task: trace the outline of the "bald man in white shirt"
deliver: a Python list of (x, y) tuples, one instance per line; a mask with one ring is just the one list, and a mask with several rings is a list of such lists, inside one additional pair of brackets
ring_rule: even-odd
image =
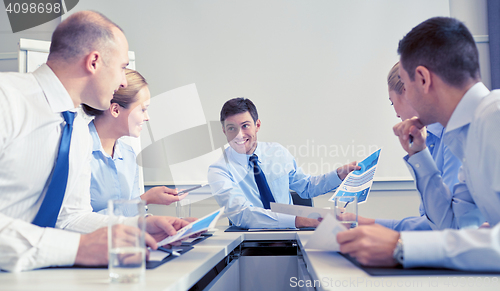
[[(0, 73), (0, 270), (19, 271), (51, 266), (86, 265), (107, 265), (107, 226), (109, 217), (92, 212), (90, 201), (90, 165), (92, 141), (85, 121), (76, 109), (82, 103), (101, 110), (109, 108), (113, 93), (121, 86), (126, 87), (125, 68), (128, 63), (128, 44), (123, 31), (106, 17), (96, 12), (85, 11), (72, 14), (56, 28), (53, 35), (48, 62), (32, 73), (25, 74), (13, 73)], [(70, 146), (68, 179), (62, 204), (54, 228), (42, 227), (32, 224), (42, 204), (51, 180), (61, 138), (61, 124), (65, 124), (61, 113), (66, 111), (76, 112)], [(156, 242), (172, 234), (189, 223), (176, 217), (147, 217), (146, 243), (153, 248), (157, 247)], [(123, 219), (123, 224), (134, 225), (134, 219)]]

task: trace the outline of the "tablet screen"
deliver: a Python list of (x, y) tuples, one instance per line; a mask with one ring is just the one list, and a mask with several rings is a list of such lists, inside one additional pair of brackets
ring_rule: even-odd
[(211, 228), (215, 227), (218, 220), (224, 211), (224, 207), (219, 209), (194, 222), (191, 223), (179, 230), (178, 230), (176, 235), (170, 236), (159, 242), (157, 246), (162, 246), (182, 239), (203, 231), (209, 230)]

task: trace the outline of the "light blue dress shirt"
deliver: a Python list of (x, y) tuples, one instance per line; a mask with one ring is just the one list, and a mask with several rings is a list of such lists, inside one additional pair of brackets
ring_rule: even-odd
[[(208, 174), (208, 179), (213, 195), (220, 206), (225, 206), (231, 221), (237, 226), (245, 228), (295, 228), (295, 216), (272, 212), (271, 210), (264, 209), (256, 182), (254, 177), (253, 168), (249, 161), (249, 155), (238, 153), (228, 146), (221, 158), (209, 167)], [(294, 158), (287, 149), (276, 143), (258, 142), (255, 152), (259, 159), (259, 165), (264, 173), (276, 203), (293, 204), (289, 189), (295, 190), (301, 198), (310, 198), (327, 193), (340, 185), (341, 181), (337, 174), (336, 170), (320, 176), (313, 176), (307, 175), (298, 167)]]
[[(447, 224), (458, 222), (465, 216), (465, 223), (482, 223), (482, 217), (477, 216), (478, 208), (493, 229), (468, 229), (421, 232), (401, 232), (401, 237), (404, 243), (404, 267), (410, 267), (429, 266), (434, 267), (443, 267), (474, 270), (489, 270), (500, 271), (500, 186), (500, 131), (497, 127), (500, 123), (500, 90), (490, 92), (482, 83), (478, 83), (469, 89), (455, 109), (446, 128), (443, 140), (457, 158), (461, 159), (463, 165), (459, 173), (460, 182), (455, 188), (455, 193), (450, 203), (449, 196), (442, 197), (443, 216), (442, 221)], [(439, 182), (439, 174), (427, 149), (414, 155), (409, 159), (420, 178), (426, 180), (434, 188), (448, 189)]]
[[(447, 186), (451, 193), (453, 193), (453, 188), (458, 182), (458, 173), (461, 166), (460, 160), (454, 156), (448, 147), (441, 141), (444, 133), (444, 129), (442, 125), (438, 123), (435, 123), (427, 126), (427, 132), (426, 145), (441, 175), (443, 183)], [(383, 219), (376, 219), (376, 223), (380, 224), (384, 226), (398, 231), (407, 230), (432, 230), (431, 224), (426, 215), (426, 207), (423, 201), (422, 201), (419, 209), (420, 217), (408, 217), (401, 220)], [(430, 211), (432, 217), (432, 211), (438, 211), (440, 210), (431, 207)], [(434, 205), (432, 199), (427, 204), (432, 206)], [(419, 187), (419, 181), (417, 181), (417, 189), (420, 189), (424, 186)], [(406, 156), (404, 161), (408, 160), (408, 156)]]
[(114, 149), (114, 156), (112, 157), (104, 151), (93, 121), (89, 123), (89, 130), (93, 140), (93, 144), (91, 166), (91, 203), (94, 212), (106, 213), (108, 200), (113, 199), (121, 199), (125, 200), (140, 199), (139, 178), (139, 169), (136, 160), (136, 155), (132, 147), (119, 140), (116, 141)]
[[(431, 155), (429, 149), (416, 154), (409, 158), (405, 157), (410, 170), (416, 181), (417, 187), (422, 197), (425, 212), (427, 216), (432, 229), (459, 228), (476, 228), (484, 222), (484, 219), (471, 196), (464, 179), (462, 171), (457, 175), (459, 181), (454, 188), (450, 190), (439, 170), (438, 165), (432, 165), (433, 163), (429, 158)], [(459, 130), (454, 131), (450, 134), (450, 125), (447, 126), (446, 132), (443, 138), (448, 140), (447, 144), (450, 151), (459, 159), (464, 159), (464, 152), (465, 142), (467, 138), (468, 125)], [(463, 101), (469, 106), (477, 107), (482, 98), (467, 98)], [(476, 101), (475, 104), (467, 99), (472, 99)], [(459, 117), (466, 120), (463, 116)], [(458, 113), (464, 114), (457, 110)]]

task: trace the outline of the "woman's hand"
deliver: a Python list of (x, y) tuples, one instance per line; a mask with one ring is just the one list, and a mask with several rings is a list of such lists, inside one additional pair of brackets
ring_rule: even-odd
[(165, 186), (159, 186), (151, 189), (141, 195), (141, 199), (145, 201), (147, 205), (148, 204), (155, 204), (170, 205), (171, 203), (179, 201), (185, 198), (189, 193), (185, 193), (179, 196), (177, 189), (171, 189)]

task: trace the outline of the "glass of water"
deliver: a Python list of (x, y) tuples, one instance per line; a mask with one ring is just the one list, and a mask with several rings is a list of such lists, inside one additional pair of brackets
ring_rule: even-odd
[(191, 217), (191, 204), (189, 199), (186, 198), (182, 200), (176, 202), (176, 215), (178, 218), (182, 218)]
[[(145, 273), (145, 256), (146, 252), (145, 243), (145, 203), (141, 200), (108, 200), (108, 211), (110, 218), (108, 226), (108, 242), (109, 262), (108, 267), (110, 280), (114, 283), (136, 283), (144, 281)], [(125, 217), (135, 217), (133, 218), (127, 218), (127, 225), (123, 224)], [(133, 220), (133, 226), (129, 224)]]
[(358, 224), (358, 205), (356, 196), (341, 196), (339, 197), (335, 197), (335, 206), (334, 210), (336, 219), (343, 225), (348, 229), (356, 227)]

